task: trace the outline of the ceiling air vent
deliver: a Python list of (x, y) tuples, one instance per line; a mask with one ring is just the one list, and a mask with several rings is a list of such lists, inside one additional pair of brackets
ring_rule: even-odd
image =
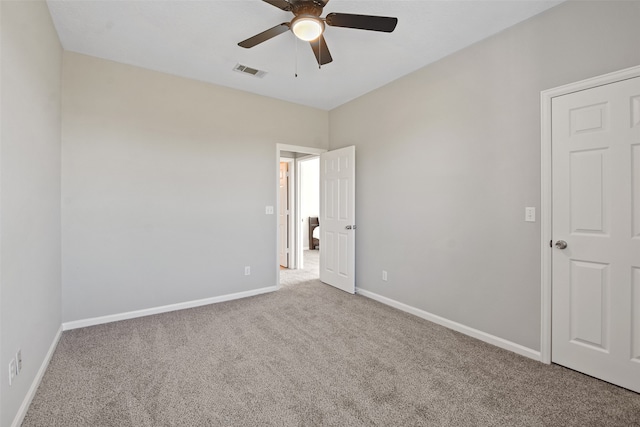
[(234, 68), (233, 70), (241, 73), (250, 75), (256, 77), (261, 78), (267, 73), (264, 71), (260, 70), (249, 67), (241, 64), (237, 64)]

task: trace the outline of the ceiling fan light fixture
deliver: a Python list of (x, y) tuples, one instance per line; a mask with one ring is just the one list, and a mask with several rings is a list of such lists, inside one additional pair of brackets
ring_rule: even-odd
[(300, 39), (304, 41), (313, 41), (322, 35), (324, 28), (324, 22), (320, 18), (313, 16), (298, 16), (292, 21), (291, 26), (292, 32)]

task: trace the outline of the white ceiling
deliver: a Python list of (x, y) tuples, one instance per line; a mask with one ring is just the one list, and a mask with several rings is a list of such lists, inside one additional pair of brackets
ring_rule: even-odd
[[(351, 13), (397, 17), (399, 21), (394, 33), (382, 33), (327, 26), (325, 37), (334, 61), (319, 69), (311, 48), (288, 31), (251, 49), (240, 48), (237, 43), (278, 24), (290, 21), (293, 15), (259, 0), (140, 0), (136, 1), (104, 0), (48, 0), (48, 5), (63, 47), (67, 50), (229, 87), (313, 107), (329, 110), (554, 6), (562, 1), (520, 0), (489, 1), (427, 0), (331, 0), (324, 9), (323, 17), (332, 12)], [(239, 63), (268, 72), (262, 79), (232, 71), (234, 66)]]

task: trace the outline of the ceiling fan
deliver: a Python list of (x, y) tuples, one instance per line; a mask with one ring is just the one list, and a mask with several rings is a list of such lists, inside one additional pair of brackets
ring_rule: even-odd
[(386, 17), (354, 14), (336, 13), (330, 13), (324, 18), (319, 17), (329, 0), (262, 0), (284, 11), (290, 11), (295, 15), (291, 21), (280, 24), (238, 43), (240, 47), (251, 48), (276, 36), (290, 30), (300, 39), (309, 42), (320, 66), (332, 62), (332, 58), (323, 36), (325, 23), (330, 26), (385, 32), (393, 32), (399, 19), (392, 17)]

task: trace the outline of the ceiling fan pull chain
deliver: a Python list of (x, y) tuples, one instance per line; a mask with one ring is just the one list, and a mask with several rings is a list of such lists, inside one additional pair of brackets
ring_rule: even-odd
[(322, 50), (321, 46), (322, 42), (322, 37), (320, 36), (318, 40), (319, 54), (319, 59), (318, 63), (319, 69), (321, 69), (322, 59)]
[(298, 40), (296, 36), (294, 40), (295, 46), (295, 76), (297, 79), (298, 75)]

